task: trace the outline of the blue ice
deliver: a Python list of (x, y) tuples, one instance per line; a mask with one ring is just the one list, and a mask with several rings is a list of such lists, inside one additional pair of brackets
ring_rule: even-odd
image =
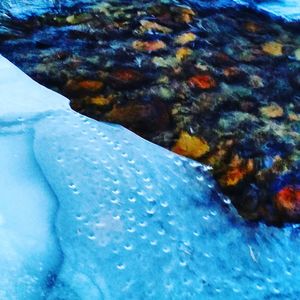
[(69, 110), (67, 99), (37, 84), (4, 58), (0, 57), (0, 163), (1, 170), (0, 185), (0, 268), (1, 272), (0, 299), (98, 300), (141, 299), (297, 299), (300, 293), (299, 278), (300, 259), (299, 252), (299, 227), (274, 228), (261, 224), (253, 225), (245, 223), (236, 213), (227, 199), (219, 194), (205, 166), (179, 156), (146, 141), (120, 126), (98, 122)]

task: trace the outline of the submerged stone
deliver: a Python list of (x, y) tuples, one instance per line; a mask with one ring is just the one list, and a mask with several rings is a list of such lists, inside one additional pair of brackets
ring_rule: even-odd
[(175, 39), (175, 41), (177, 44), (184, 45), (189, 43), (195, 41), (197, 37), (194, 33), (188, 32), (189, 33), (185, 33), (179, 36)]
[(283, 50), (283, 45), (281, 43), (277, 42), (266, 42), (262, 47), (263, 51), (268, 54), (275, 56), (279, 56), (283, 55), (282, 48)]
[(134, 41), (132, 44), (133, 48), (139, 51), (155, 52), (156, 51), (161, 50), (165, 48), (166, 48), (166, 44), (162, 41), (159, 40), (155, 41)]
[(203, 139), (195, 136), (191, 136), (189, 133), (185, 132), (181, 132), (179, 138), (176, 143), (172, 149), (172, 151), (178, 154), (193, 158), (199, 158), (208, 152), (210, 148), (206, 141)]
[(213, 77), (212, 77), (209, 75), (195, 75), (188, 80), (188, 83), (193, 87), (203, 90), (211, 89), (216, 87), (216, 82)]

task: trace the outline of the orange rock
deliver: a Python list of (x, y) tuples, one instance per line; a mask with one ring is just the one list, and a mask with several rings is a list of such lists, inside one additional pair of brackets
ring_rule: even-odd
[(158, 40), (154, 41), (143, 41), (137, 40), (132, 43), (132, 47), (136, 50), (141, 51), (152, 52), (164, 49), (165, 47), (166, 49), (166, 44), (162, 41)]
[(275, 56), (281, 56), (283, 54), (282, 49), (283, 51), (283, 46), (282, 44), (278, 42), (272, 41), (273, 42), (268, 42), (264, 44), (263, 44), (262, 48), (264, 52), (270, 55)]
[(204, 90), (211, 89), (215, 87), (216, 87), (216, 81), (209, 75), (196, 75), (190, 78), (189, 77), (188, 83), (193, 87)]
[(178, 36), (175, 40), (175, 41), (177, 44), (184, 45), (190, 42), (195, 41), (197, 37), (194, 33), (188, 32), (189, 33), (184, 33)]
[(66, 85), (66, 88), (68, 92), (77, 92), (86, 90), (89, 91), (93, 92), (98, 91), (102, 89), (104, 85), (103, 82), (94, 80), (86, 80), (82, 81), (72, 80), (72, 79), (68, 81)]
[(235, 155), (230, 164), (228, 169), (226, 173), (223, 177), (220, 178), (220, 184), (227, 187), (234, 186), (238, 184), (240, 182), (249, 174), (254, 171), (254, 163), (252, 159), (248, 159), (246, 162), (237, 155)]
[(208, 144), (204, 139), (200, 137), (192, 136), (188, 133), (184, 131), (182, 131), (179, 138), (176, 143), (172, 149), (172, 151), (178, 154), (196, 159), (199, 158), (205, 154), (210, 150), (210, 148)]
[(91, 80), (87, 80), (79, 82), (79, 84), (78, 84), (80, 88), (88, 90), (95, 91), (101, 90), (103, 86), (103, 82), (99, 81)]
[(240, 168), (236, 168), (236, 169), (229, 170), (225, 176), (221, 179), (221, 182), (223, 186), (234, 186), (240, 182), (244, 177), (245, 173)]
[(279, 192), (278, 192), (274, 198), (274, 201), (278, 209), (286, 214), (291, 217), (296, 217), (298, 214), (298, 219), (300, 216), (300, 186), (294, 185), (296, 186), (290, 185), (283, 187)]

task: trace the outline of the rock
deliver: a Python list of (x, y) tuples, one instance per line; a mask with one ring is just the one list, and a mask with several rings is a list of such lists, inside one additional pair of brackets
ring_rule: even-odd
[(294, 53), (296, 60), (300, 61), (300, 48), (296, 49)]
[(289, 121), (290, 121), (295, 122), (293, 121), (297, 122), (300, 121), (300, 114), (297, 114), (292, 112), (288, 114), (288, 117)]
[(282, 214), (286, 215), (286, 216), (292, 220), (297, 219), (299, 219), (300, 215), (300, 186), (298, 185), (288, 185), (284, 187), (275, 195), (274, 200), (276, 206)]
[(223, 70), (223, 75), (226, 81), (231, 82), (237, 81), (237, 80), (241, 81), (244, 77), (245, 74), (238, 68), (236, 67), (228, 67), (224, 69)]
[(261, 31), (261, 28), (257, 23), (250, 21), (248, 22), (244, 25), (244, 27), (248, 32), (252, 33), (256, 33)]
[(115, 71), (114, 71), (109, 74), (110, 82), (113, 86), (118, 87), (129, 87), (134, 86), (139, 83), (145, 79), (143, 74), (136, 70), (132, 69), (120, 69)]
[(102, 96), (98, 96), (91, 98), (88, 99), (89, 104), (99, 106), (104, 106), (108, 105), (112, 103), (113, 97), (111, 96), (106, 97), (101, 95)]
[(146, 20), (142, 20), (141, 22), (140, 20), (141, 25), (140, 30), (142, 33), (149, 31), (155, 31), (166, 34), (172, 32), (172, 29), (169, 28), (165, 26), (163, 26), (155, 22), (150, 21)]
[(176, 52), (176, 58), (178, 61), (182, 61), (184, 60), (192, 54), (193, 52), (190, 48), (184, 47), (179, 48)]
[(215, 88), (217, 84), (213, 77), (209, 75), (196, 75), (190, 78), (189, 78), (188, 82), (190, 86), (201, 90), (206, 90)]
[(249, 80), (249, 82), (252, 88), (257, 89), (262, 88), (264, 87), (264, 83), (262, 78), (260, 76), (256, 75), (250, 75)]
[(145, 103), (131, 102), (125, 105), (114, 105), (113, 109), (108, 113), (106, 115), (105, 119), (108, 121), (121, 124), (129, 128), (139, 134), (143, 136), (155, 131), (159, 130), (163, 130), (167, 128), (169, 124), (170, 120), (169, 113), (167, 106), (160, 102), (154, 101), (150, 103)]
[(153, 63), (158, 67), (167, 68), (172, 67), (172, 68), (179, 64), (176, 58), (172, 56), (162, 57), (155, 56), (152, 60)]
[(203, 138), (195, 136), (191, 136), (188, 132), (182, 131), (179, 138), (174, 146), (173, 145), (172, 151), (178, 154), (186, 156), (192, 158), (199, 158), (206, 154), (210, 149), (209, 145), (208, 144)]
[(166, 48), (166, 44), (162, 41), (158, 40), (154, 41), (145, 41), (137, 40), (132, 43), (132, 46), (135, 50), (147, 52), (153, 52), (164, 49)]
[(241, 159), (238, 155), (235, 155), (232, 159), (229, 165), (229, 167), (226, 173), (221, 177), (219, 181), (221, 185), (225, 187), (229, 187), (234, 186), (241, 182), (245, 177), (254, 171), (254, 163), (252, 159), (245, 160)]
[(265, 117), (270, 118), (278, 118), (283, 116), (284, 112), (282, 108), (276, 103), (272, 103), (271, 105), (265, 106), (261, 108), (260, 109), (261, 114)]
[(283, 55), (283, 45), (281, 43), (272, 41), (273, 42), (268, 42), (264, 44), (263, 43), (262, 49), (265, 53), (274, 56), (279, 56)]
[(74, 25), (84, 23), (89, 21), (93, 19), (93, 17), (92, 15), (87, 13), (82, 13), (84, 14), (72, 15), (68, 16), (66, 19), (66, 21), (70, 24)]
[(102, 89), (103, 87), (103, 82), (94, 80), (86, 80), (84, 81), (80, 81), (78, 85), (80, 89), (84, 89), (92, 91), (98, 91)]
[(183, 7), (178, 11), (179, 13), (179, 14), (177, 18), (176, 17), (176, 21), (184, 23), (191, 23), (193, 20), (196, 14), (195, 13), (191, 8), (187, 7)]
[(163, 99), (166, 100), (172, 100), (174, 98), (175, 94), (175, 92), (167, 87), (165, 87), (161, 86), (158, 91), (158, 95)]
[(73, 92), (88, 91), (93, 92), (100, 91), (103, 87), (104, 85), (102, 81), (92, 80), (85, 80), (81, 81), (73, 80), (72, 79), (68, 81), (66, 85), (66, 89), (68, 92), (75, 93)]
[(175, 43), (177, 44), (184, 45), (194, 41), (198, 38), (197, 37), (194, 33), (190, 32), (186, 33), (184, 33), (180, 35), (175, 39)]

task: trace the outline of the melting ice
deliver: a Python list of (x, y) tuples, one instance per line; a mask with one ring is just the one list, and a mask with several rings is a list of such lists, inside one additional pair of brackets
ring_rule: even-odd
[(205, 167), (170, 152), (146, 141), (122, 127), (98, 122), (77, 114), (69, 109), (67, 99), (38, 85), (5, 59), (0, 56), (0, 236), (1, 240), (0, 255), (1, 280), (0, 285), (0, 299), (59, 299), (63, 300), (124, 299), (298, 299), (300, 288), (298, 284), (300, 261), (298, 227), (288, 227), (284, 229), (271, 228), (264, 225), (249, 225), (239, 218), (234, 210), (218, 192)]

